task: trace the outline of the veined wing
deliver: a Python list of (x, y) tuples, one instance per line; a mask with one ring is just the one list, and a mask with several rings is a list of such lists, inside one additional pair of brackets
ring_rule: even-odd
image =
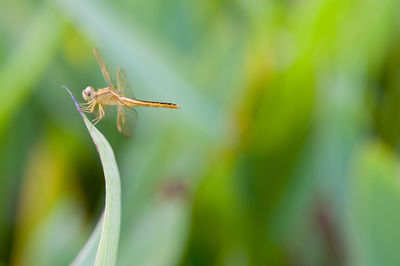
[[(117, 127), (119, 132), (126, 138), (130, 138), (133, 134), (135, 130), (137, 125), (138, 119), (137, 113), (135, 109), (128, 107), (123, 107), (125, 106), (121, 104), (119, 105), (118, 106), (118, 110)], [(125, 108), (129, 108), (130, 109), (125, 109)]]
[(134, 98), (134, 96), (132, 88), (126, 74), (124, 70), (120, 68), (118, 68), (117, 71), (117, 91), (123, 95), (132, 98)]
[[(133, 133), (137, 126), (138, 118), (136, 110), (131, 107), (126, 106), (121, 103), (118, 108), (118, 130), (124, 137), (129, 138), (133, 135)], [(117, 72), (117, 92), (124, 96), (134, 99), (134, 95), (130, 83), (124, 70), (118, 67)]]
[(112, 73), (109, 69), (103, 58), (99, 52), (96, 48), (93, 48), (93, 52), (100, 67), (102, 71), (103, 75), (104, 78), (108, 87), (116, 88), (115, 87), (115, 81), (113, 77)]
[(135, 100), (136, 100), (137, 104), (134, 105), (138, 106), (157, 107), (176, 109), (180, 108), (178, 105), (171, 103), (144, 101), (135, 99), (132, 89), (126, 74), (121, 68), (117, 68), (117, 92), (124, 96), (126, 96)]

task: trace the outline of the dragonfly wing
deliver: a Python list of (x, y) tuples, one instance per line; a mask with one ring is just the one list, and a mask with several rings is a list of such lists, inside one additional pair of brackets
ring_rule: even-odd
[(135, 98), (133, 92), (132, 88), (126, 74), (124, 70), (120, 68), (118, 68), (117, 71), (117, 84), (118, 92), (126, 96), (131, 98)]
[(111, 72), (108, 67), (100, 53), (96, 48), (93, 48), (93, 52), (99, 65), (101, 69), (105, 80), (108, 87), (116, 88), (115, 87), (115, 82)]
[(126, 138), (130, 138), (133, 134), (135, 130), (137, 125), (138, 119), (137, 113), (135, 109), (126, 110), (123, 105), (119, 105), (118, 107), (118, 111), (117, 126), (119, 132)]

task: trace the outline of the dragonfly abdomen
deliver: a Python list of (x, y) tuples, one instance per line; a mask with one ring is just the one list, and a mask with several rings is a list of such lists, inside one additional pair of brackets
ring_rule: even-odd
[(150, 107), (167, 108), (174, 109), (178, 109), (181, 107), (177, 105), (172, 103), (157, 102), (149, 101), (145, 101), (127, 98), (123, 99), (128, 103), (129, 106), (137, 106)]

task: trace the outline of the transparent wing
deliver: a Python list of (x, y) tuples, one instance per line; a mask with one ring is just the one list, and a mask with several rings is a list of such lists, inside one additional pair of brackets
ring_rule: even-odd
[(122, 94), (126, 96), (131, 98), (135, 98), (133, 92), (133, 91), (126, 74), (124, 70), (120, 68), (118, 68), (117, 71), (117, 91)]
[(93, 48), (93, 52), (100, 67), (102, 71), (103, 75), (108, 87), (116, 88), (115, 87), (115, 80), (113, 76), (111, 71), (110, 71), (103, 58), (99, 52), (96, 48)]
[(136, 128), (138, 120), (138, 118), (136, 110), (131, 108), (127, 109), (125, 109), (123, 105), (118, 105), (118, 110), (117, 127), (119, 132), (126, 138), (130, 138), (133, 134)]

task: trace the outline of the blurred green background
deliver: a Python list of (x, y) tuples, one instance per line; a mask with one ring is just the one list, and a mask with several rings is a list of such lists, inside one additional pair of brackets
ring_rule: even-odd
[(224, 265), (228, 266), (279, 265), (400, 265), (400, 141), (400, 26), (398, 0), (308, 0), (298, 1), (216, 0), (188, 1), (180, 0), (118, 1), (70, 0), (0, 0), (0, 265), (68, 265), (86, 242), (104, 207), (104, 179), (97, 151), (71, 99), (61, 85), (67, 85), (81, 102), (81, 92), (86, 86), (103, 87), (105, 83), (92, 52), (93, 47), (98, 48), (112, 68), (125, 68), (138, 99), (178, 103), (181, 110), (170, 110), (138, 108), (139, 123), (133, 139), (127, 141), (118, 134), (114, 114), (110, 115), (98, 125), (113, 147), (121, 173), (122, 191), (122, 219), (118, 265)]

